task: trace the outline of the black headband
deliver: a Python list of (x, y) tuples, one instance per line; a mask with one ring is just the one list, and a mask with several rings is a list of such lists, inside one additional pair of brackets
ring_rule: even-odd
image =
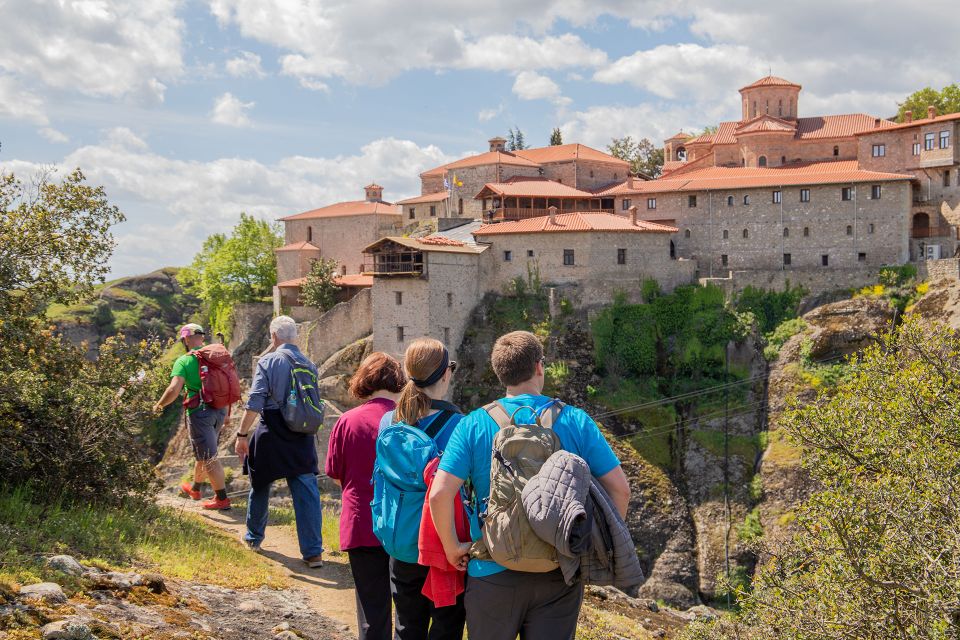
[(448, 351), (444, 347), (441, 363), (437, 369), (428, 377), (425, 379), (410, 378), (411, 380), (417, 387), (422, 388), (428, 387), (434, 384), (441, 379), (449, 366), (449, 356)]

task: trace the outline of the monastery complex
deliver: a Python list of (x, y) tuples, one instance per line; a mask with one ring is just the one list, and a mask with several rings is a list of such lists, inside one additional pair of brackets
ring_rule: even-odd
[(283, 218), (286, 244), (278, 250), (278, 282), (274, 303), (304, 320), (312, 313), (298, 305), (299, 288), (313, 260), (323, 257), (337, 261), (343, 300), (367, 306), (376, 349), (401, 355), (410, 340), (429, 334), (457, 351), (473, 309), (487, 292), (502, 292), (515, 278), (538, 279), (579, 308), (608, 304), (619, 291), (636, 301), (643, 281), (652, 277), (667, 291), (682, 283), (713, 282), (732, 292), (749, 285), (781, 289), (789, 282), (817, 292), (872, 283), (880, 266), (915, 262), (923, 269), (944, 268), (960, 245), (960, 155), (956, 146), (960, 114), (908, 113), (903, 124), (863, 113), (801, 117), (801, 86), (771, 75), (740, 89), (742, 109), (740, 121), (720, 123), (713, 132), (694, 137), (681, 132), (665, 141), (663, 174), (655, 179), (631, 174), (628, 162), (578, 143), (508, 152), (504, 138), (491, 138), (488, 150), (421, 173), (421, 196), (388, 203), (379, 184), (367, 185), (364, 200), (338, 203)]

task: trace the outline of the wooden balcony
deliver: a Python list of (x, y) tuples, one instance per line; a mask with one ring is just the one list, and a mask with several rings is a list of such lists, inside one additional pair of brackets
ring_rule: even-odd
[[(514, 221), (546, 216), (549, 215), (549, 209), (543, 208), (500, 208), (485, 212), (485, 218), (489, 221), (493, 222)], [(574, 211), (589, 213), (615, 213), (613, 208), (601, 208), (586, 209), (579, 208), (572, 210), (558, 210), (557, 214), (570, 213)]]
[(954, 238), (956, 234), (953, 227), (947, 226), (939, 226), (935, 227), (915, 227), (911, 228), (911, 238)]
[(424, 257), (421, 251), (409, 250), (411, 251), (393, 251), (383, 252), (366, 256), (362, 270), (364, 275), (385, 276), (421, 276), (424, 271)]

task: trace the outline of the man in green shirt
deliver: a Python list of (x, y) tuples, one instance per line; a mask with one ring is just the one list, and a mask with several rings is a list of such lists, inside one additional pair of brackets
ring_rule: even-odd
[(203, 346), (205, 333), (201, 326), (192, 323), (182, 326), (178, 335), (187, 352), (176, 360), (172, 368), (170, 383), (154, 407), (154, 412), (158, 414), (186, 389), (186, 407), (189, 436), (196, 459), (193, 483), (183, 482), (180, 487), (184, 494), (195, 500), (201, 500), (201, 488), (204, 475), (208, 478), (215, 492), (215, 498), (203, 504), (203, 508), (221, 510), (230, 508), (230, 501), (226, 494), (224, 472), (221, 464), (217, 458), (219, 433), (226, 416), (226, 409), (214, 409), (205, 405), (200, 396), (201, 378), (198, 360), (191, 352)]

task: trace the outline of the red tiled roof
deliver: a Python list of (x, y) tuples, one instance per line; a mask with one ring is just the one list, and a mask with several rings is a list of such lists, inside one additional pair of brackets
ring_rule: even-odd
[(803, 87), (797, 84), (776, 76), (769, 75), (741, 88), (740, 91), (752, 88), (768, 86), (788, 86), (795, 87), (799, 89)]
[(685, 144), (688, 146), (699, 144), (712, 143), (713, 141), (714, 134), (707, 134), (705, 133), (693, 138), (687, 140)]
[(277, 283), (277, 287), (282, 288), (286, 288), (299, 287), (305, 282), (306, 278), (305, 277), (297, 278)]
[(443, 175), (446, 171), (469, 167), (497, 164), (501, 164), (521, 166), (539, 167), (540, 165), (525, 158), (520, 157), (509, 152), (493, 151), (483, 153), (471, 156), (431, 169), (420, 174), (421, 176), (438, 175)]
[[(878, 130), (877, 123), (877, 118), (868, 114), (860, 113), (851, 114), (798, 118), (797, 123), (797, 137), (802, 140), (844, 137), (850, 137), (869, 130)], [(886, 129), (895, 124), (885, 119), (879, 119), (879, 129)]]
[(662, 166), (661, 173), (667, 173), (685, 164), (685, 161), (665, 161)]
[(577, 143), (556, 145), (520, 150), (513, 152), (518, 156), (540, 164), (545, 164), (575, 160), (582, 160), (627, 166), (629, 163), (605, 152)]
[(300, 251), (305, 250), (320, 251), (319, 248), (307, 241), (302, 241), (289, 244), (279, 248), (275, 249), (275, 251)]
[[(669, 172), (671, 177), (707, 167), (713, 166), (715, 158), (715, 154), (712, 150), (708, 153), (703, 155), (697, 159), (680, 163), (676, 163), (677, 166), (671, 168)], [(668, 173), (664, 168), (661, 173), (661, 179)]]
[(506, 197), (543, 197), (592, 198), (593, 194), (555, 181), (539, 178), (525, 180), (512, 180), (502, 183), (487, 183), (475, 197), (477, 199), (498, 195)]
[[(881, 122), (890, 124), (887, 126), (883, 126), (880, 130), (899, 130), (908, 128), (928, 125), (957, 120), (960, 120), (960, 113), (953, 113), (935, 117), (932, 119), (927, 118), (921, 119), (915, 119), (908, 123), (895, 123), (885, 120)], [(871, 128), (871, 129), (858, 132), (856, 135), (862, 135), (876, 132), (879, 130)]]
[(735, 130), (735, 135), (740, 136), (740, 135), (756, 133), (785, 133), (793, 135), (797, 129), (797, 124), (766, 114), (756, 117), (748, 121), (740, 123)]
[(383, 189), (383, 187), (379, 185), (374, 182), (372, 182), (372, 183), (366, 186), (365, 189)]
[[(335, 277), (333, 283), (339, 286), (352, 287), (371, 287), (373, 283), (373, 276), (358, 274), (350, 274)], [(302, 286), (306, 280), (306, 276), (281, 282), (276, 285), (280, 288), (292, 288)]]
[(485, 236), (509, 234), (574, 232), (623, 232), (646, 233), (677, 233), (677, 228), (639, 220), (633, 225), (629, 217), (606, 213), (573, 212), (557, 214), (551, 224), (549, 215), (517, 221), (496, 223), (484, 225), (474, 232), (474, 236)]
[(686, 172), (681, 175), (672, 174), (656, 180), (635, 183), (633, 189), (621, 189), (617, 195), (653, 194), (657, 193), (702, 191), (784, 186), (790, 186), (910, 180), (912, 175), (870, 171), (859, 169), (856, 161), (838, 161), (795, 164), (776, 167), (709, 167)]
[(399, 201), (395, 204), (401, 205), (440, 202), (449, 199), (449, 191), (445, 190), (434, 193), (418, 196)]
[(681, 131), (666, 139), (666, 141), (678, 139), (682, 139), (685, 140), (691, 137), (691, 135), (681, 130)]
[(342, 202), (297, 214), (281, 218), (280, 221), (287, 221), (304, 219), (365, 215), (401, 215), (394, 204), (383, 202), (373, 202), (363, 200)]
[(419, 239), (422, 244), (434, 246), (465, 246), (464, 242), (443, 236), (433, 234)]

